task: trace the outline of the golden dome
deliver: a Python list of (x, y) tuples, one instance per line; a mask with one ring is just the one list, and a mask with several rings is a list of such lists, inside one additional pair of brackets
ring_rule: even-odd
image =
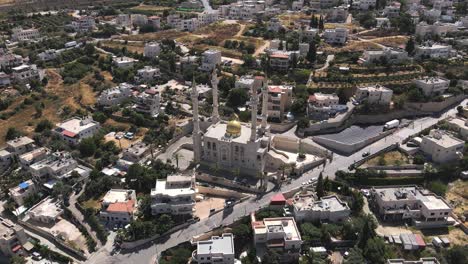
[(241, 124), (238, 120), (237, 116), (235, 116), (235, 119), (228, 122), (227, 124), (226, 133), (228, 136), (237, 137), (241, 135)]

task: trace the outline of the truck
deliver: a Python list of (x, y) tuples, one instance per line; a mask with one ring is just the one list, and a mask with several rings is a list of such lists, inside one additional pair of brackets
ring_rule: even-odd
[(396, 119), (392, 120), (388, 122), (386, 122), (383, 128), (384, 130), (393, 129), (391, 128), (396, 128), (400, 125), (400, 121)]

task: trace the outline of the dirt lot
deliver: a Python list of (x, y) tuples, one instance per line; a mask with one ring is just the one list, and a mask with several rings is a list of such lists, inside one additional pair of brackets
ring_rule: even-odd
[(324, 45), (318, 49), (321, 51), (329, 52), (331, 53), (350, 52), (354, 52), (368, 50), (381, 50), (382, 48), (378, 45), (372, 42), (356, 41), (351, 40), (347, 42), (345, 46), (341, 47), (328, 45), (329, 44), (322, 44)]
[(390, 47), (399, 48), (397, 47), (404, 48), (408, 40), (408, 37), (406, 36), (394, 36), (392, 37), (385, 37), (372, 39), (373, 42), (377, 43)]
[(457, 180), (449, 185), (449, 189), (447, 193), (446, 194), (446, 200), (452, 205), (454, 209), (453, 211), (455, 215), (457, 215), (460, 220), (461, 220), (462, 216), (468, 212), (468, 183), (467, 181)]
[(205, 199), (201, 201), (196, 203), (195, 208), (195, 215), (199, 217), (200, 219), (204, 219), (209, 217), (209, 213), (211, 209), (215, 209), (216, 210), (224, 208), (225, 203), (225, 199), (223, 198), (217, 197), (213, 197), (205, 196)]
[[(402, 153), (398, 151), (391, 151), (384, 154), (384, 159), (386, 163), (386, 165), (394, 165), (398, 162), (400, 162), (400, 164), (408, 164), (409, 160), (407, 156)], [(366, 162), (365, 165), (373, 165), (371, 166), (379, 165), (380, 155), (376, 157), (371, 159)]]
[(169, 39), (173, 40), (187, 35), (190, 33), (186, 32), (183, 32), (172, 30), (169, 30), (165, 31), (157, 32), (153, 33), (149, 33), (134, 35), (124, 36), (123, 38), (124, 40), (139, 41), (159, 41), (163, 39)]
[(169, 7), (160, 6), (146, 5), (140, 5), (130, 8), (133, 10), (142, 11), (146, 11), (163, 12), (165, 10), (170, 10), (173, 8)]
[(87, 251), (86, 239), (81, 233), (77, 227), (70, 222), (64, 219), (59, 218), (55, 224), (51, 225), (47, 225), (42, 223), (38, 223), (33, 221), (31, 223), (35, 225), (39, 228), (55, 236), (59, 235), (62, 236), (67, 244), (78, 250), (82, 249)]
[(138, 43), (133, 42), (125, 44), (123, 43), (112, 41), (102, 41), (101, 44), (106, 47), (113, 48), (122, 49), (120, 48), (126, 47), (129, 52), (135, 52), (141, 54), (143, 54), (144, 50), (144, 43), (142, 42), (136, 42)]

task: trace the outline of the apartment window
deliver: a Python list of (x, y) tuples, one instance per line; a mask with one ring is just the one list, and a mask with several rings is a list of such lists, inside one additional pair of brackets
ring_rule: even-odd
[(207, 145), (208, 149), (211, 149), (211, 142), (208, 142)]
[(435, 213), (431, 213), (431, 216), (435, 215), (433, 214)]
[(216, 150), (216, 143), (214, 143), (212, 144), (213, 150)]
[(444, 215), (448, 215), (448, 212), (445, 212)]

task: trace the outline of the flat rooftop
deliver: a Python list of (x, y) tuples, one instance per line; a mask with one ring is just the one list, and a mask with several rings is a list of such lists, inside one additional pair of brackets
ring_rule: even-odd
[(160, 195), (173, 197), (182, 196), (186, 196), (195, 194), (196, 192), (195, 188), (191, 187), (192, 186), (185, 188), (168, 188), (166, 180), (157, 180), (156, 183), (155, 188), (151, 190), (151, 196), (155, 196)]
[(103, 203), (116, 203), (121, 202), (119, 203), (125, 202), (128, 200), (131, 193), (135, 191), (132, 190), (120, 189), (110, 189), (103, 198)]
[(464, 145), (464, 141), (446, 133), (441, 131), (434, 131), (433, 129), (429, 135), (425, 136), (423, 136), (423, 139), (429, 140), (435, 143), (440, 146), (442, 146), (445, 148), (449, 148), (454, 147), (460, 145)]
[(295, 221), (293, 217), (279, 217), (277, 218), (266, 218), (261, 221), (264, 225), (260, 225), (254, 224), (254, 231), (256, 234), (273, 233), (284, 233), (285, 235), (284, 240), (301, 240), (301, 237), (296, 225)]
[(61, 123), (57, 124), (57, 127), (61, 128), (67, 131), (69, 131), (73, 133), (78, 134), (82, 131), (97, 125), (96, 121), (90, 120), (86, 121), (82, 119), (78, 118), (73, 118)]
[(22, 159), (29, 162), (30, 161), (34, 160), (35, 158), (40, 156), (45, 155), (48, 153), (49, 153), (49, 149), (48, 149), (44, 147), (40, 147), (40, 148), (35, 149), (29, 152), (25, 153), (21, 155), (20, 154), (20, 159)]
[(441, 209), (450, 210), (451, 208), (442, 198), (430, 193), (425, 193), (426, 191), (419, 189), (414, 186), (405, 186), (403, 187), (373, 187), (374, 191), (380, 196), (382, 200), (386, 201), (409, 200), (417, 200), (424, 204), (428, 209), (432, 210), (437, 209)]
[(387, 264), (440, 264), (440, 263), (436, 258), (432, 257), (427, 257), (429, 258), (422, 258), (418, 260), (413, 260), (395, 259), (389, 259), (387, 260)]
[(391, 91), (391, 90), (383, 86), (379, 85), (374, 85), (376, 86), (359, 87), (358, 89), (360, 90), (375, 91)]
[(233, 142), (245, 144), (250, 141), (251, 129), (250, 127), (245, 125), (246, 124), (241, 124), (241, 135), (238, 137), (230, 138), (232, 137), (227, 138), (225, 137), (227, 126), (227, 124), (223, 123), (216, 123), (218, 124), (211, 125), (208, 129), (204, 136), (205, 137), (210, 138), (214, 138), (220, 140), (228, 140)]
[(38, 216), (42, 216), (46, 217), (55, 218), (62, 214), (63, 213), (63, 209), (61, 207), (59, 202), (54, 200), (50, 198), (44, 200), (38, 204), (29, 211), (29, 213)]
[(204, 241), (199, 241), (197, 244), (197, 253), (205, 255), (206, 254), (234, 254), (234, 238), (232, 234), (224, 234), (220, 237), (216, 236), (213, 236), (210, 240)]
[(13, 148), (17, 148), (22, 146), (34, 143), (34, 140), (28, 137), (24, 136), (8, 141), (7, 140), (7, 145)]
[(317, 202), (311, 194), (310, 196), (301, 196), (294, 200), (294, 206), (300, 211), (304, 210), (321, 211), (329, 211), (334, 212), (339, 211), (350, 210), (347, 204), (341, 201), (335, 196), (331, 196), (323, 197)]
[(416, 80), (414, 81), (417, 83), (434, 84), (448, 83), (449, 81), (447, 79), (438, 77), (426, 77), (428, 78), (424, 78)]

